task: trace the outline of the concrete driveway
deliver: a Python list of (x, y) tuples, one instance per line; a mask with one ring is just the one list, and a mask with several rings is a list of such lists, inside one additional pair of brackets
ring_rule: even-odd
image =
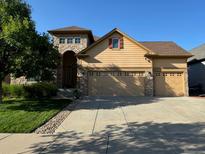
[(0, 153), (141, 153), (139, 154), (148, 153), (201, 153), (199, 154), (205, 153), (205, 99), (199, 98), (184, 97), (166, 98), (131, 97), (103, 97), (99, 98), (95, 97), (88, 97), (81, 101), (76, 108), (61, 125), (57, 130), (55, 134), (51, 135), (23, 134), (0, 134)]

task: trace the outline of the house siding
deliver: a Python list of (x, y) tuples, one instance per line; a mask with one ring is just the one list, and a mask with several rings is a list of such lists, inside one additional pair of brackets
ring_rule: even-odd
[[(145, 55), (148, 51), (144, 49), (144, 48), (127, 38), (116, 32), (112, 34), (112, 35), (95, 46), (87, 51), (87, 53), (89, 56), (80, 60), (80, 65), (81, 63), (82, 68), (87, 68), (87, 71), (132, 71), (143, 72), (143, 78), (144, 81), (142, 86), (144, 87), (144, 95), (148, 96), (152, 96), (153, 94), (153, 83), (152, 74), (152, 61), (145, 57)], [(113, 38), (114, 37), (123, 38), (123, 49), (110, 49), (109, 46), (109, 38)], [(87, 72), (84, 71), (84, 77), (87, 77), (84, 82), (88, 84), (89, 80), (88, 77), (87, 76)], [(103, 84), (107, 85), (107, 87), (110, 87), (109, 83), (105, 82)], [(85, 86), (89, 89), (89, 85)], [(127, 80), (123, 80), (126, 81), (128, 84)], [(88, 94), (88, 91), (85, 93)], [(118, 83), (120, 82), (119, 80)]]
[(185, 58), (165, 58), (161, 59), (157, 58), (159, 59), (154, 59), (153, 62), (153, 67), (156, 68), (165, 68), (180, 69), (186, 69), (187, 67), (187, 59)]
[[(115, 33), (108, 38), (104, 40), (100, 43), (86, 52), (89, 54), (89, 57), (83, 59), (81, 63), (83, 67), (100, 68), (118, 68), (122, 69), (131, 68), (151, 68), (153, 63), (143, 56), (147, 53), (147, 51), (138, 45), (127, 38), (122, 36), (117, 33)], [(124, 48), (122, 49), (110, 49), (108, 45), (109, 39), (109, 38), (113, 38), (111, 37), (119, 37), (119, 38), (123, 37), (124, 44)]]

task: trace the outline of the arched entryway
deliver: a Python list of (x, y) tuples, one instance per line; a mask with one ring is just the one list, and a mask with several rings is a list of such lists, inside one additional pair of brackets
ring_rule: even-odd
[(63, 55), (63, 88), (74, 88), (76, 87), (77, 79), (77, 60), (74, 52), (72, 51), (66, 51)]

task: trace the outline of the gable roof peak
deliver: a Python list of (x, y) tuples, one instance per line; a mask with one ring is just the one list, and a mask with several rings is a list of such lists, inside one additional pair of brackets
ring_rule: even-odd
[(115, 32), (117, 32), (123, 36), (127, 38), (133, 42), (140, 46), (144, 49), (149, 53), (152, 53), (152, 51), (136, 41), (136, 40), (132, 38), (123, 32), (118, 29), (119, 28), (115, 28), (109, 32), (96, 41), (91, 45), (79, 52), (78, 55), (85, 53), (85, 52), (99, 43), (109, 37)]

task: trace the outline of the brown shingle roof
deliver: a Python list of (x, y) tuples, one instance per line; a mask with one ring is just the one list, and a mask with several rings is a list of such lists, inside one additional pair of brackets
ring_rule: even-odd
[[(190, 57), (193, 55), (186, 51), (175, 43), (170, 41), (158, 41), (156, 42), (139, 42), (138, 41), (139, 46), (140, 44), (148, 50), (155, 53), (152, 55), (162, 56), (183, 56)], [(93, 41), (97, 41), (95, 43), (82, 51), (79, 53), (82, 53), (86, 51), (88, 49), (99, 43), (100, 41), (104, 39), (112, 33), (116, 31), (122, 34), (123, 35), (128, 37), (135, 42), (137, 42), (133, 39), (131, 38), (127, 35), (116, 28), (102, 37), (101, 38), (94, 36), (93, 35), (91, 30), (84, 28), (83, 28), (76, 26), (69, 26), (71, 27), (67, 27), (51, 30), (47, 32), (55, 34), (61, 33), (65, 33), (70, 32), (68, 33), (83, 32), (88, 33), (90, 38), (91, 38), (92, 43)], [(148, 53), (147, 55), (151, 55), (153, 54)]]
[(99, 40), (100, 38), (101, 37), (95, 35), (93, 36), (95, 41)]
[(170, 41), (159, 41), (155, 42), (138, 42), (141, 44), (152, 51), (156, 54), (160, 56), (166, 56), (164, 55), (169, 56), (191, 56), (191, 54), (179, 46), (174, 42)]
[(91, 44), (95, 41), (91, 30), (84, 28), (83, 28), (76, 26), (71, 26), (62, 28), (56, 29), (47, 31), (49, 32), (49, 33), (54, 35), (57, 34), (68, 34), (72, 33), (73, 34), (84, 33), (88, 34), (89, 39), (90, 37), (90, 42)]
[(60, 29), (49, 30), (49, 32), (61, 32), (64, 31), (62, 32), (71, 31), (91, 31), (91, 30), (84, 28), (76, 26), (68, 26), (70, 27), (58, 28)]

